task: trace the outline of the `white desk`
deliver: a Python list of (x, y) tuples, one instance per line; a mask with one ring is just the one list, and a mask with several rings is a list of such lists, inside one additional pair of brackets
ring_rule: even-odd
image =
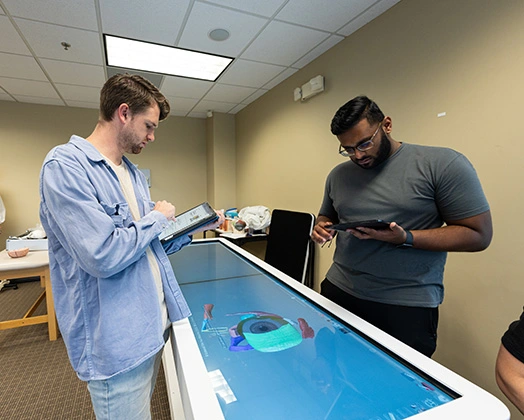
[[(49, 272), (49, 257), (47, 251), (30, 251), (25, 257), (17, 258), (10, 258), (5, 250), (0, 252), (0, 280), (33, 277), (39, 276), (41, 285), (44, 289), (38, 298), (21, 319), (4, 321), (0, 321), (0, 330), (8, 329), (44, 323), (48, 323), (49, 339), (52, 341), (56, 340), (58, 331)], [(32, 316), (44, 298), (46, 299), (47, 315)]]
[[(263, 241), (267, 241), (269, 235), (265, 233), (260, 233), (249, 235), (245, 232), (234, 232), (224, 231), (220, 229), (215, 229), (209, 231), (213, 233), (215, 237), (219, 237), (224, 238), (232, 242), (236, 245), (241, 247), (247, 243)], [(203, 239), (207, 238), (207, 231), (204, 231)]]

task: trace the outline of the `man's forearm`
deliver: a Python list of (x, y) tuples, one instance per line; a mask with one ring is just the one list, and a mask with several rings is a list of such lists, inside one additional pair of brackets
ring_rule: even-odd
[(481, 251), (487, 248), (491, 241), (493, 233), (491, 215), (489, 211), (477, 215), (459, 220), (448, 222), (446, 226), (434, 229), (411, 231), (414, 238), (414, 247), (416, 248), (434, 251), (469, 252)]
[(468, 227), (467, 226), (445, 226), (440, 228), (424, 230), (412, 230), (413, 238), (414, 248), (433, 251), (450, 252), (473, 252), (485, 250), (490, 242), (491, 238), (488, 240), (480, 233)]

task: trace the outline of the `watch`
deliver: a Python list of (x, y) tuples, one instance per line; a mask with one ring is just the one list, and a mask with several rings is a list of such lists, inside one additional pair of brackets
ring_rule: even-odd
[(409, 230), (405, 230), (406, 234), (406, 238), (404, 243), (401, 245), (404, 247), (413, 247), (413, 235)]

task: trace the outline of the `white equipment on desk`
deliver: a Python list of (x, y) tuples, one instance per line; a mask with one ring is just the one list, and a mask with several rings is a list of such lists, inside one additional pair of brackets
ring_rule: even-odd
[(48, 242), (45, 231), (41, 225), (37, 223), (36, 227), (29, 229), (23, 234), (19, 236), (10, 236), (6, 241), (6, 250), (8, 251), (28, 247), (30, 251), (43, 250), (48, 250)]

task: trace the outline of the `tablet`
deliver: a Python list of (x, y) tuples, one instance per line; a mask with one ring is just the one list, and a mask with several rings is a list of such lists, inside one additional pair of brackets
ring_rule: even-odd
[(175, 221), (171, 221), (168, 226), (159, 236), (160, 241), (163, 243), (170, 241), (177, 238), (182, 235), (189, 234), (204, 225), (214, 222), (218, 220), (218, 216), (210, 205), (206, 202), (201, 204), (176, 216), (175, 217)]
[(354, 229), (359, 227), (363, 227), (375, 229), (379, 230), (381, 229), (385, 229), (389, 227), (390, 223), (380, 219), (370, 219), (372, 220), (367, 220), (351, 222), (331, 225), (325, 228), (335, 230), (341, 231), (345, 231), (348, 229)]

